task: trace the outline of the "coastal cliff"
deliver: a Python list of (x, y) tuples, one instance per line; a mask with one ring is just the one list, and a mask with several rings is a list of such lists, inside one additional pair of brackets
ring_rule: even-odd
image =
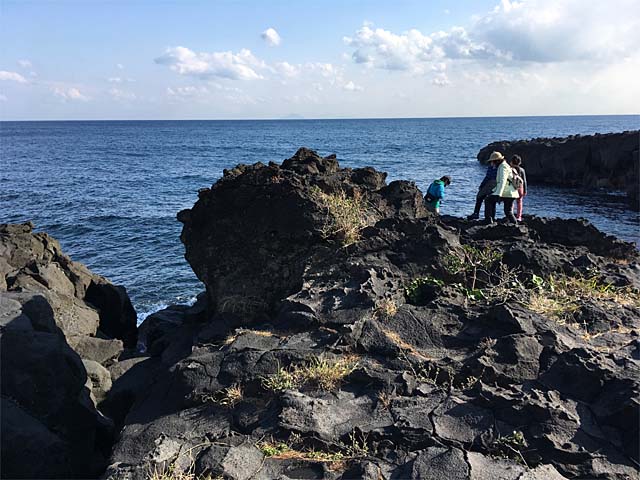
[(493, 142), (481, 149), (477, 156), (478, 160), (485, 163), (493, 151), (499, 151), (509, 158), (513, 153), (522, 156), (528, 180), (533, 183), (537, 182), (558, 185), (601, 189), (626, 192), (632, 209), (640, 210), (640, 161), (638, 156), (640, 136), (640, 131), (628, 131), (619, 133), (588, 135), (576, 135), (563, 138), (539, 138), (527, 140)]
[[(96, 402), (82, 403), (91, 421), (85, 422), (104, 456), (92, 465), (108, 465), (101, 478), (114, 479), (182, 478), (271, 479), (529, 479), (596, 478), (627, 479), (637, 476), (639, 403), (640, 257), (634, 245), (604, 234), (585, 221), (528, 217), (522, 225), (483, 225), (453, 217), (437, 217), (424, 210), (422, 194), (412, 182), (386, 182), (386, 175), (373, 169), (342, 169), (334, 156), (322, 157), (304, 148), (282, 163), (238, 165), (209, 188), (202, 189), (193, 208), (179, 212), (186, 258), (206, 289), (193, 306), (173, 306), (147, 317), (137, 332), (140, 349), (124, 349), (103, 362), (111, 379)], [(5, 362), (5, 356), (34, 356), (39, 349), (25, 342), (20, 353), (3, 348), (3, 401), (53, 432), (72, 428), (75, 416), (60, 417), (55, 428), (48, 425), (52, 410), (30, 411), (38, 393), (27, 388), (17, 397), (5, 387), (5, 374), (16, 370), (26, 380), (40, 375)], [(22, 261), (0, 249), (1, 258), (9, 258), (0, 299), (17, 295), (16, 271), (25, 271), (24, 292), (43, 284), (43, 274), (19, 265), (29, 263), (35, 249), (26, 246)], [(12, 477), (65, 477), (57, 471), (36, 470), (27, 465), (34, 452), (14, 449)], [(80, 362), (75, 373), (58, 372), (56, 385), (42, 384), (39, 391), (59, 391), (63, 379), (75, 379), (69, 396), (85, 385)], [(65, 447), (81, 456), (95, 449), (85, 433), (73, 438), (56, 433)], [(3, 414), (3, 469), (5, 465), (5, 426), (26, 425), (22, 413)], [(27, 226), (4, 226), (5, 239), (34, 237)], [(31, 326), (19, 335), (34, 335), (38, 317), (22, 306)], [(78, 357), (77, 351), (62, 345), (51, 359)], [(86, 477), (86, 465), (75, 465), (69, 476)], [(3, 322), (2, 340), (12, 329), (22, 321)], [(39, 465), (54, 461), (54, 441)], [(81, 288), (74, 287), (74, 298), (87, 304)], [(64, 344), (71, 334), (63, 331), (54, 341)], [(88, 338), (98, 337), (93, 327), (81, 333)], [(111, 426), (103, 436), (97, 418)], [(49, 440), (43, 432), (32, 444)]]

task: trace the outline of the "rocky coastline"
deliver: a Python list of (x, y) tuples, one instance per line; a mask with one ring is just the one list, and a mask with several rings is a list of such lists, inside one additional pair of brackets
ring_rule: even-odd
[(635, 210), (640, 210), (640, 163), (639, 154), (640, 130), (617, 133), (586, 135), (576, 135), (560, 138), (537, 138), (529, 140), (505, 141), (494, 142), (482, 148), (477, 155), (478, 161), (486, 163), (492, 151), (499, 151), (508, 157), (516, 153), (522, 157), (529, 181), (533, 183), (545, 183), (560, 186), (567, 186), (623, 192), (627, 195), (630, 207)]
[(29, 225), (0, 225), (0, 332), (3, 478), (206, 479), (488, 479), (637, 478), (639, 465), (640, 323), (640, 255), (634, 245), (602, 233), (586, 221), (526, 217), (522, 225), (484, 225), (449, 216), (436, 217), (424, 209), (421, 191), (411, 181), (386, 182), (386, 174), (370, 168), (341, 169), (335, 156), (322, 157), (304, 147), (282, 163), (237, 165), (209, 188), (202, 189), (193, 208), (179, 212), (186, 258), (206, 289), (193, 306), (172, 306), (149, 316), (139, 328), (125, 288), (113, 285), (67, 257), (54, 239)]

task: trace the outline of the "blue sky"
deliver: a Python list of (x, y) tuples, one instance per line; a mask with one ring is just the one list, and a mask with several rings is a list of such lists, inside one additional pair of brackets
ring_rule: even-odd
[(2, 1), (0, 23), (0, 119), (162, 119), (195, 118), (276, 118), (399, 117), (638, 113), (640, 102), (640, 34), (640, 0), (614, 0), (604, 3), (585, 0), (461, 1), (315, 1), (87, 1)]

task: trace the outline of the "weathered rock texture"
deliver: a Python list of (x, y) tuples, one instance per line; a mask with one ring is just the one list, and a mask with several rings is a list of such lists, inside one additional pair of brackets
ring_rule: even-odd
[[(202, 191), (194, 208), (180, 213), (187, 259), (207, 287), (207, 295), (194, 308), (170, 308), (152, 317), (140, 328), (150, 356), (118, 377), (131, 399), (106, 477), (138, 479), (165, 469), (236, 479), (315, 478), (338, 479), (487, 479), (632, 478), (637, 475), (639, 366), (638, 254), (633, 245), (608, 237), (583, 221), (532, 219), (522, 226), (482, 226), (452, 217), (437, 218), (425, 213), (419, 201), (421, 194), (413, 185), (399, 181), (385, 186), (384, 175), (371, 169), (340, 169), (334, 157), (321, 158), (305, 148), (282, 164), (240, 166), (230, 171), (210, 189)], [(586, 297), (565, 323), (533, 311), (527, 301), (532, 274), (548, 279), (552, 275), (595, 275), (598, 281), (628, 288), (627, 300), (604, 305)], [(345, 246), (339, 233), (327, 236), (328, 211), (317, 200), (316, 186), (324, 191), (366, 198), (361, 214), (370, 219), (357, 242)], [(514, 272), (501, 296), (497, 279), (479, 274), (478, 283), (489, 299), (469, 298), (456, 283), (464, 281), (447, 267), (449, 256), (466, 250), (497, 252), (489, 270)], [(333, 365), (352, 365), (334, 385), (314, 376), (300, 377), (310, 366), (323, 373)], [(413, 279), (428, 277), (439, 281), (424, 284), (418, 297), (407, 297), (405, 288)]]
[(210, 188), (199, 191), (199, 199), (192, 209), (181, 211), (178, 217), (184, 224), (181, 238), (186, 248), (186, 257), (198, 277), (206, 285), (210, 304), (213, 308), (231, 310), (236, 308), (273, 311), (279, 301), (301, 289), (304, 271), (313, 250), (322, 243), (323, 233), (326, 227), (326, 212), (318, 195), (318, 191), (330, 194), (344, 192), (352, 198), (358, 194), (367, 208), (362, 214), (372, 224), (383, 217), (412, 218), (426, 215), (421, 194), (413, 183), (399, 181), (386, 185), (386, 175), (371, 168), (352, 169), (340, 169), (334, 155), (323, 159), (308, 149), (300, 149), (295, 156), (283, 162), (282, 166), (271, 164), (240, 165), (231, 170), (225, 170), (222, 178)]
[(600, 188), (626, 192), (633, 208), (640, 209), (640, 162), (638, 154), (639, 150), (640, 131), (628, 131), (622, 133), (600, 134), (585, 136), (576, 135), (564, 138), (540, 138), (528, 140), (494, 142), (481, 149), (477, 156), (479, 161), (486, 162), (493, 151), (499, 151), (508, 157), (516, 153), (522, 157), (529, 181), (559, 185), (593, 188)]
[[(304, 148), (282, 164), (238, 166), (205, 191), (191, 210), (180, 212), (187, 259), (207, 289), (193, 306), (173, 306), (149, 316), (141, 326), (139, 340), (147, 352), (142, 357), (114, 342), (130, 343), (136, 334), (118, 312), (126, 310), (126, 294), (103, 283), (89, 305), (90, 274), (63, 257), (49, 236), (31, 233), (29, 225), (0, 227), (0, 261), (6, 286), (0, 294), (2, 357), (2, 475), (9, 477), (92, 477), (139, 480), (154, 478), (297, 479), (489, 479), (540, 480), (570, 478), (630, 479), (637, 477), (640, 376), (640, 269), (635, 246), (605, 235), (584, 221), (530, 218), (522, 225), (482, 225), (451, 217), (434, 217), (423, 209), (420, 190), (408, 182), (385, 183), (385, 175), (372, 169), (340, 169), (335, 157), (322, 158)], [(532, 304), (536, 289), (559, 290), (562, 278), (589, 278), (592, 294), (578, 295), (560, 320)], [(341, 205), (358, 227), (355, 236), (334, 227), (336, 211), (327, 205)], [(474, 291), (462, 270), (482, 255), (488, 259), (476, 273)], [(418, 288), (409, 288), (415, 279), (423, 279)], [(459, 265), (452, 259), (472, 255)]]
[(2, 428), (1, 470), (3, 478), (83, 478), (97, 476), (104, 470), (114, 436), (114, 423), (95, 408), (112, 385), (109, 372), (105, 367), (113, 364), (123, 352), (124, 346), (135, 346), (137, 336), (136, 315), (124, 288), (113, 285), (65, 255), (56, 241), (44, 233), (32, 233), (32, 224), (10, 225), (0, 225), (0, 329)]

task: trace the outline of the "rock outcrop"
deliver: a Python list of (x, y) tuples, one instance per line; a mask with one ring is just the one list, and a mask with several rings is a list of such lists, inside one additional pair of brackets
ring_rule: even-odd
[(627, 192), (632, 208), (640, 210), (640, 166), (639, 153), (640, 131), (627, 131), (620, 133), (600, 134), (584, 136), (576, 135), (563, 138), (539, 138), (528, 140), (494, 142), (481, 149), (477, 156), (479, 161), (486, 162), (493, 151), (499, 151), (508, 157), (516, 153), (522, 157), (528, 180), (532, 182), (546, 183), (563, 186), (594, 188)]
[(274, 312), (281, 300), (300, 290), (308, 258), (323, 244), (322, 239), (330, 233), (344, 240), (349, 234), (348, 225), (327, 225), (327, 211), (334, 209), (344, 222), (354, 222), (363, 227), (383, 218), (415, 218), (426, 214), (421, 194), (414, 184), (402, 181), (385, 184), (386, 175), (371, 168), (353, 169), (339, 169), (335, 156), (321, 158), (311, 151), (303, 148), (280, 166), (276, 164), (240, 165), (231, 170), (225, 170), (222, 178), (209, 189), (199, 191), (199, 199), (192, 209), (180, 212), (178, 218), (184, 225), (181, 238), (186, 247), (186, 257), (198, 277), (206, 286), (210, 306), (217, 311), (231, 311), (236, 309)]
[[(321, 158), (305, 148), (282, 164), (239, 166), (203, 192), (192, 210), (180, 212), (187, 258), (208, 291), (193, 308), (171, 308), (150, 317), (140, 329), (150, 356), (118, 378), (131, 384), (148, 382), (135, 391), (105, 477), (143, 479), (151, 472), (170, 471), (235, 479), (314, 478), (339, 479), (475, 479), (632, 478), (637, 474), (640, 310), (638, 253), (634, 246), (603, 234), (585, 222), (531, 218), (523, 225), (481, 225), (450, 217), (437, 218), (423, 210), (418, 189), (406, 182), (385, 183), (383, 174), (371, 169), (340, 169), (334, 157)], [(341, 221), (343, 214), (358, 226), (354, 235)]]
[(136, 315), (124, 288), (112, 284), (66, 256), (57, 242), (45, 233), (32, 233), (32, 224), (0, 225), (0, 329), (2, 428), (2, 478), (78, 478), (95, 477), (103, 471), (110, 452), (115, 432), (113, 422), (96, 408), (111, 386), (111, 379), (107, 367), (115, 363), (126, 347), (135, 347), (137, 336)]
[(421, 192), (410, 182), (385, 183), (385, 175), (372, 169), (341, 169), (334, 156), (323, 158), (303, 148), (282, 164), (238, 166), (201, 194), (193, 208), (179, 213), (187, 259), (207, 288), (193, 306), (172, 306), (146, 318), (137, 338), (145, 354), (122, 348), (113, 341), (130, 345), (136, 334), (119, 312), (128, 311), (125, 291), (104, 286), (89, 299), (91, 280), (44, 234), (32, 234), (29, 226), (0, 226), (0, 261), (6, 286), (0, 294), (2, 357), (2, 474), (11, 477), (95, 477), (138, 480), (151, 478), (300, 479), (487, 479), (541, 480), (569, 478), (631, 479), (638, 475), (640, 367), (640, 257), (634, 245), (605, 235), (583, 220), (528, 218), (522, 225), (484, 225), (452, 217), (437, 217), (424, 210)]

